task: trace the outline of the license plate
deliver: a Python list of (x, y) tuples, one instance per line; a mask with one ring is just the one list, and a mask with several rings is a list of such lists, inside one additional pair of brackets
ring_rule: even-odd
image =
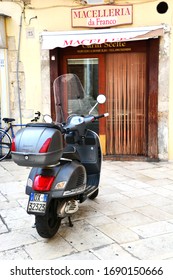
[(31, 193), (30, 196), (28, 204), (27, 212), (30, 213), (39, 213), (44, 214), (46, 211), (46, 207), (48, 199), (48, 194), (36, 193)]

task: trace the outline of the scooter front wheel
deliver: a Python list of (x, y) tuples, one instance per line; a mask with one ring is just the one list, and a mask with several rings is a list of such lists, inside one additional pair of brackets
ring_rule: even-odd
[(58, 203), (56, 200), (52, 200), (49, 205), (45, 215), (43, 216), (36, 216), (36, 229), (39, 235), (44, 238), (50, 238), (54, 236), (57, 232), (61, 224), (61, 218), (57, 217), (57, 207)]

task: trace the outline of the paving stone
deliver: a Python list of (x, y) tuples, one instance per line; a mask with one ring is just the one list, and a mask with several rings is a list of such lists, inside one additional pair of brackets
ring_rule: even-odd
[(79, 206), (79, 210), (72, 216), (72, 220), (79, 220), (91, 217), (97, 217), (103, 214), (100, 213), (100, 212), (95, 209), (96, 208), (91, 207), (91, 205), (93, 205), (92, 201), (90, 205), (90, 207), (87, 203), (80, 204)]
[(7, 227), (1, 219), (1, 215), (0, 217), (0, 234), (5, 233), (7, 233), (9, 231)]
[(63, 238), (77, 250), (79, 251), (83, 251), (88, 249), (92, 249), (93, 247), (97, 247), (113, 243), (113, 240), (107, 235), (106, 235), (102, 232), (96, 228), (87, 223), (87, 222), (83, 220), (81, 221), (75, 222), (73, 227), (71, 228), (66, 226), (62, 226), (59, 231), (60, 236)]
[(156, 187), (162, 187), (166, 185), (170, 185), (168, 184), (172, 185), (173, 184), (173, 180), (166, 178), (162, 178), (164, 179), (158, 179), (160, 180), (156, 179), (153, 180), (149, 181), (148, 180), (148, 184)]
[(0, 203), (6, 201), (7, 201), (6, 197), (0, 193)]
[(126, 183), (119, 182), (116, 186), (116, 188), (122, 192), (133, 192), (135, 190), (134, 186), (132, 186)]
[(167, 220), (173, 218), (173, 215), (170, 214), (166, 212), (161, 210), (162, 208), (163, 210), (163, 207), (160, 209), (157, 207), (150, 205), (146, 205), (148, 206), (144, 206), (142, 207), (136, 208), (136, 212), (137, 211), (151, 218), (159, 221), (163, 220)]
[(1, 182), (0, 185), (0, 191), (3, 195), (7, 196), (13, 194), (25, 193), (25, 189), (23, 185), (17, 181), (13, 181), (15, 182), (8, 182), (5, 184)]
[(128, 199), (126, 198), (128, 197), (122, 194), (118, 191), (115, 188), (114, 193), (106, 194), (108, 193), (102, 194), (104, 193), (100, 193), (99, 198), (100, 199), (96, 199), (93, 201), (94, 203), (103, 204), (112, 202), (117, 201), (117, 202), (124, 199)]
[(135, 257), (139, 258), (141, 260), (160, 260), (173, 257), (173, 241), (172, 243), (173, 237), (173, 233), (169, 233), (171, 234), (167, 234), (153, 237), (140, 240), (122, 245), (124, 249), (134, 256)]
[(162, 207), (162, 210), (173, 215), (173, 205), (166, 205)]
[(3, 185), (10, 182), (14, 181), (14, 177), (10, 174), (6, 172), (5, 174), (7, 175), (3, 176), (2, 175), (0, 182), (1, 180), (1, 185), (3, 182)]
[(0, 252), (0, 260), (9, 260), (7, 261), (14, 260), (29, 260), (31, 259), (27, 253), (25, 252), (23, 248), (17, 248), (13, 250), (3, 251), (5, 252)]
[(14, 207), (16, 208), (11, 208), (3, 210), (1, 210), (1, 215), (7, 222), (13, 220), (26, 218), (28, 215), (25, 210), (21, 207)]
[[(8, 175), (8, 171), (3, 168), (2, 165), (0, 166), (0, 178), (2, 178)], [(2, 164), (2, 163), (1, 163)]]
[(156, 236), (164, 234), (173, 232), (173, 225), (168, 222), (164, 221), (158, 221), (160, 222), (156, 222), (147, 224), (134, 227), (131, 227), (131, 231), (132, 230), (137, 233), (137, 234), (143, 238), (147, 238), (149, 237)]
[(19, 205), (24, 209), (26, 210), (27, 209), (28, 201), (29, 197), (25, 195), (25, 198), (21, 199), (17, 199), (18, 205)]
[(146, 195), (150, 195), (151, 194), (151, 190), (150, 192), (149, 188), (145, 189), (136, 189), (132, 192), (123, 192), (121, 193), (127, 196), (127, 197), (134, 198), (138, 199), (139, 198), (142, 196)]
[[(168, 188), (167, 187), (168, 185), (163, 186), (165, 187), (155, 187), (151, 186), (150, 189), (151, 192), (154, 193), (158, 194), (164, 197), (166, 197), (172, 200), (173, 199), (173, 187), (171, 184), (171, 188), (172, 190), (171, 190)], [(170, 185), (169, 186), (170, 188)]]
[(122, 204), (126, 206), (131, 209), (148, 205), (147, 201), (145, 200), (144, 202), (143, 197), (143, 196), (137, 198), (137, 200), (134, 196), (134, 198), (128, 198), (127, 196), (122, 198), (121, 199), (120, 197), (119, 202)]
[(24, 233), (20, 231), (15, 231), (6, 233), (0, 235), (0, 252), (11, 249), (14, 249), (27, 244), (34, 243), (36, 242), (36, 240), (33, 236), (28, 233)]
[(147, 188), (150, 188), (150, 185), (147, 181), (147, 183), (140, 180), (135, 179), (131, 179), (127, 181), (126, 184), (130, 185), (128, 186), (133, 186), (133, 188), (141, 189), (145, 188), (143, 189)]
[(31, 227), (35, 224), (34, 223), (35, 220), (33, 216), (29, 216), (29, 215), (26, 217), (15, 219), (9, 220), (5, 219), (5, 221), (8, 225), (8, 227), (10, 231), (19, 230), (19, 228), (22, 232), (24, 228)]
[(131, 210), (131, 209), (126, 206), (122, 204), (117, 201), (109, 202), (109, 203), (106, 201), (101, 204), (95, 204), (94, 203), (93, 208), (105, 215), (111, 216), (114, 212), (114, 215), (117, 215), (121, 213), (126, 213), (133, 210)]
[(139, 238), (139, 236), (134, 232), (124, 226), (119, 224), (116, 222), (112, 222), (112, 223), (104, 225), (98, 226), (97, 228), (106, 235), (110, 237), (112, 239), (120, 244), (126, 243), (132, 241), (138, 240)]
[(96, 255), (100, 260), (134, 260), (136, 259), (137, 261), (137, 258), (133, 256), (128, 252), (123, 249), (122, 247), (117, 244), (110, 244), (112, 245), (105, 246), (101, 248), (95, 249), (92, 250), (92, 253)]
[(166, 175), (167, 168), (165, 167), (156, 167), (158, 168), (147, 169), (145, 170), (141, 170), (141, 173), (152, 178), (157, 180), (160, 179), (164, 179), (166, 178), (167, 180), (167, 173)]
[(63, 257), (58, 258), (57, 260), (98, 260), (99, 258), (95, 255), (93, 251), (92, 250), (90, 251), (86, 251), (70, 254)]
[(15, 202), (14, 200), (12, 201), (7, 200), (3, 202), (0, 202), (0, 211), (2, 210), (18, 207), (19, 206), (16, 200)]
[(135, 170), (134, 168), (132, 173), (132, 171), (125, 168), (122, 168), (119, 172), (120, 174), (127, 177), (127, 182), (129, 178), (130, 179), (137, 179), (139, 177), (139, 173), (135, 171)]
[(145, 202), (147, 201), (148, 204), (158, 207), (160, 207), (172, 204), (173, 203), (171, 199), (164, 197), (158, 194), (149, 194), (151, 195), (142, 196), (141, 199), (142, 200)]
[(169, 191), (173, 192), (173, 183), (169, 184), (164, 185), (163, 189), (164, 188), (165, 189), (171, 190)]
[(113, 219), (107, 216), (102, 214), (102, 215), (95, 217), (87, 217), (86, 220), (89, 224), (95, 227), (97, 227), (103, 225), (112, 223), (114, 220), (114, 216)]
[(148, 224), (153, 222), (154, 220), (136, 211), (132, 211), (134, 212), (125, 213), (117, 215), (115, 219), (116, 219), (116, 222), (129, 228), (130, 227), (131, 227), (139, 225), (143, 225)]
[(77, 252), (77, 250), (70, 244), (61, 237), (62, 236), (56, 235), (55, 237), (49, 240), (47, 239), (41, 239), (45, 241), (41, 241), (30, 245), (25, 245), (25, 250), (32, 260), (44, 260), (55, 259), (61, 257), (65, 255), (69, 255)]
[(131, 163), (129, 162), (127, 166), (126, 164), (126, 168), (133, 171), (136, 170), (134, 171), (139, 171), (148, 169), (155, 168), (155, 165), (151, 162), (152, 163), (144, 162), (131, 162)]

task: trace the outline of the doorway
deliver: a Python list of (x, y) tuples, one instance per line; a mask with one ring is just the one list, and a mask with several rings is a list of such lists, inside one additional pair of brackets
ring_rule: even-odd
[[(157, 110), (158, 88), (158, 52), (159, 40), (147, 40), (149, 41), (127, 42), (124, 44), (125, 48), (115, 48), (115, 44), (96, 45), (87, 47), (68, 47), (64, 49), (56, 49), (51, 52), (57, 55), (58, 65), (58, 71), (53, 71), (54, 74), (74, 73), (79, 76), (86, 93), (86, 98), (91, 107), (95, 103), (97, 95), (101, 93), (105, 94), (107, 99), (106, 104), (98, 106), (98, 113), (109, 112), (109, 117), (105, 119), (101, 119), (93, 128), (100, 136), (103, 152), (105, 156), (118, 160), (132, 159), (137, 158), (150, 158), (155, 159), (158, 157), (157, 146)], [(89, 110), (86, 105), (85, 111)], [(53, 81), (53, 74), (51, 78)]]
[(110, 140), (106, 145), (106, 151), (107, 155), (121, 155), (142, 156), (146, 156), (147, 152), (147, 129), (146, 131), (147, 123), (147, 97), (146, 84), (147, 80), (146, 69), (146, 53), (119, 53), (117, 54), (110, 54), (106, 55), (106, 79), (107, 109), (110, 115), (110, 116), (106, 123), (106, 138)]

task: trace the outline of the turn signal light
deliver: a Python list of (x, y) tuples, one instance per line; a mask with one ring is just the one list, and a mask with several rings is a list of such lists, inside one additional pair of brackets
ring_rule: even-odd
[(33, 190), (38, 191), (49, 191), (55, 178), (54, 176), (50, 176), (36, 175), (34, 179), (33, 186)]
[(47, 138), (47, 139), (42, 146), (39, 151), (39, 153), (46, 153), (48, 150), (52, 139), (51, 138)]

